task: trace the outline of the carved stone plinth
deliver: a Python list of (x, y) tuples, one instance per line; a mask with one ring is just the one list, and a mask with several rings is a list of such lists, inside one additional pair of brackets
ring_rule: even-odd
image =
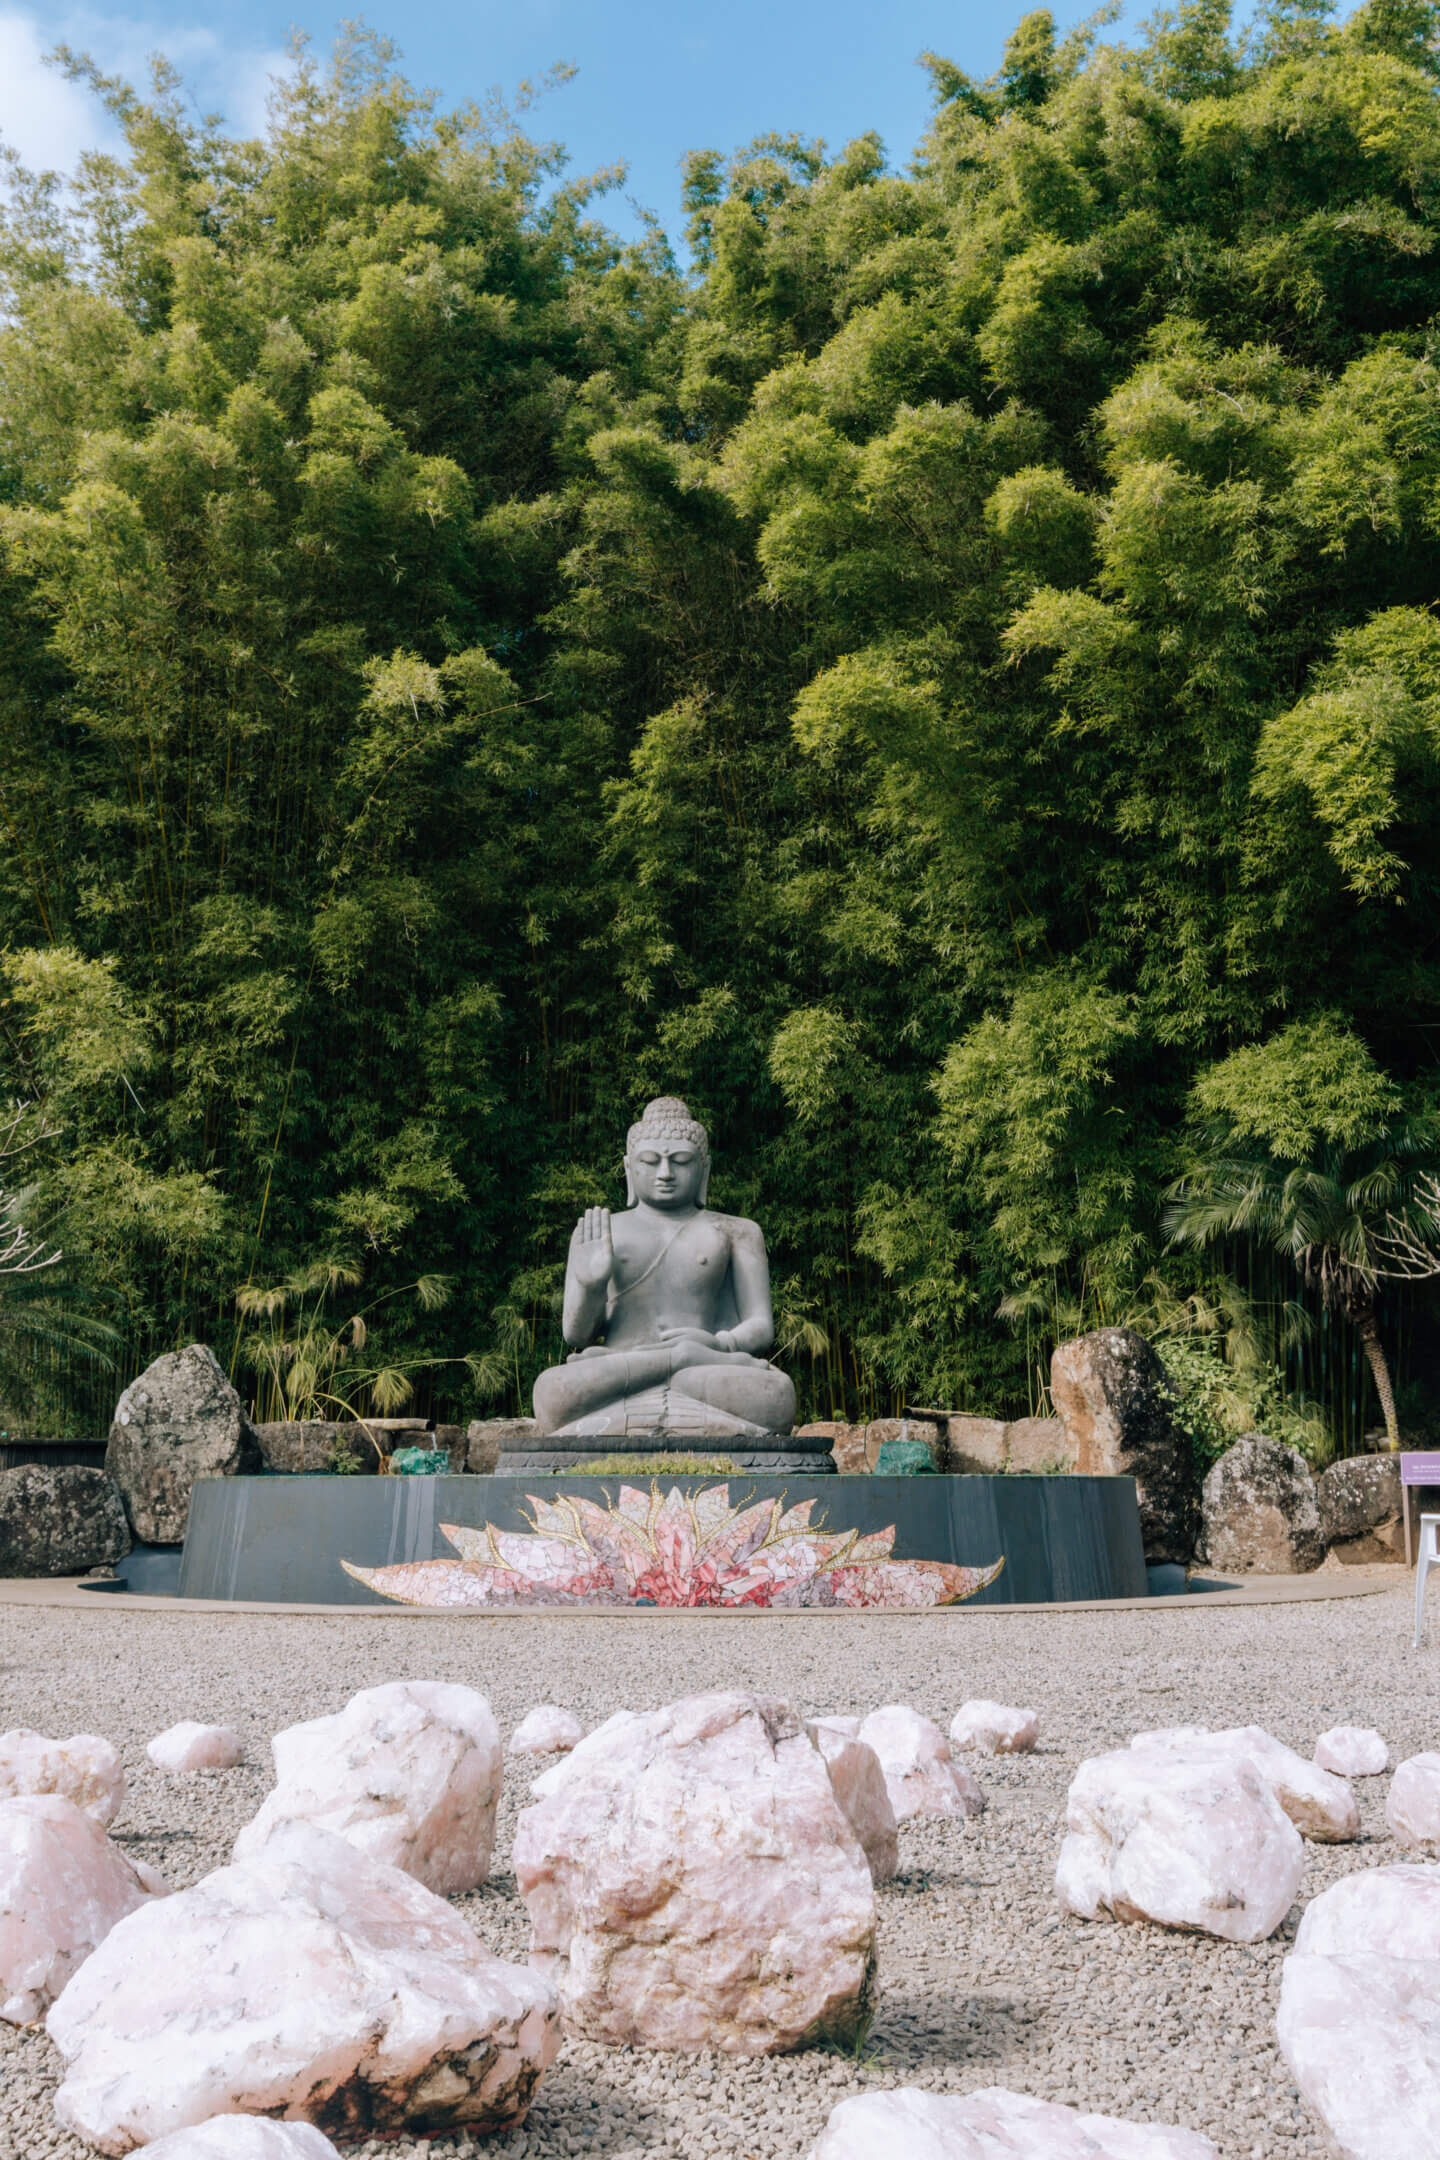
[(665, 1431), (622, 1431), (551, 1434), (501, 1451), (496, 1466), (497, 1476), (574, 1471), (579, 1464), (611, 1456), (673, 1458), (689, 1454), (704, 1465), (721, 1459), (738, 1472), (809, 1476), (834, 1474), (835, 1465), (828, 1437), (822, 1434), (744, 1432), (700, 1437)]

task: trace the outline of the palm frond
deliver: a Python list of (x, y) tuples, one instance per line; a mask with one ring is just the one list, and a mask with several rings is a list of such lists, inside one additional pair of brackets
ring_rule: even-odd
[(51, 1402), (58, 1388), (63, 1399), (65, 1375), (80, 1366), (95, 1375), (115, 1370), (120, 1332), (93, 1312), (82, 1286), (48, 1272), (7, 1278), (0, 1286), (0, 1398), (19, 1414)]

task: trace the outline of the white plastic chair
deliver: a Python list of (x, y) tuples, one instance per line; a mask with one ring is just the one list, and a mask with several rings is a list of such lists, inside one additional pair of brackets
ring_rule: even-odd
[(1416, 1604), (1414, 1648), (1421, 1647), (1424, 1613), (1424, 1601), (1428, 1574), (1432, 1567), (1440, 1566), (1440, 1514), (1421, 1514), (1416, 1576)]

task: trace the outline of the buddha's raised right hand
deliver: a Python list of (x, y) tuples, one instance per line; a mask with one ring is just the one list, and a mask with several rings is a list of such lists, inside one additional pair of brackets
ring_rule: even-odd
[(575, 1280), (588, 1289), (603, 1288), (609, 1281), (615, 1267), (610, 1212), (607, 1208), (590, 1208), (578, 1221), (570, 1243), (569, 1268)]

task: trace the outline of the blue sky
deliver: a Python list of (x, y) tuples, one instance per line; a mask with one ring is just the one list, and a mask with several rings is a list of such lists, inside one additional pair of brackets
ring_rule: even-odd
[[(729, 149), (768, 129), (822, 136), (833, 148), (872, 127), (882, 134), (893, 162), (903, 163), (927, 122), (928, 79), (915, 60), (929, 46), (980, 76), (992, 72), (1025, 0), (1004, 9), (958, 0), (666, 0), (514, 0), (405, 6), (398, 0), (375, 0), (364, 19), (398, 43), (409, 78), (455, 103), (541, 75), (556, 62), (574, 62), (580, 74), (531, 114), (531, 132), (565, 141), (574, 171), (585, 172), (625, 159), (630, 169), (625, 191), (678, 233), (681, 157), (692, 147)], [(289, 27), (297, 21), (323, 49), (338, 17), (295, 13), (297, 0), (152, 1), (132, 14), (89, 5), (0, 0), (0, 133), (31, 163), (66, 169), (80, 149), (106, 139), (106, 120), (86, 94), (42, 66), (42, 54), (59, 39), (88, 52), (107, 70), (143, 80), (147, 54), (162, 49), (181, 68), (202, 109), (221, 109), (240, 131), (262, 126), (267, 78), (282, 64)], [(1052, 9), (1062, 30), (1091, 11), (1062, 1)], [(603, 214), (620, 229), (635, 229), (622, 195)], [(1150, 12), (1132, 1), (1111, 39)]]

